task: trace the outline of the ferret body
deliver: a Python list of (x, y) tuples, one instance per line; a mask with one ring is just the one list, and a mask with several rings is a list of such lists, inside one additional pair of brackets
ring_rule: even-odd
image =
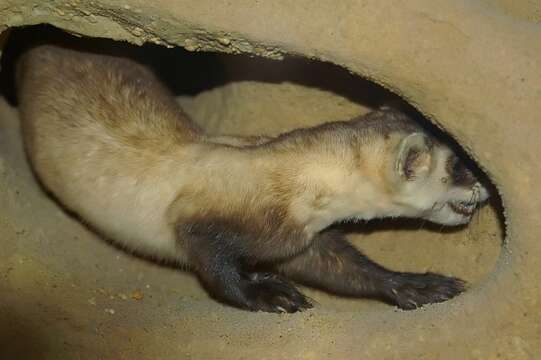
[[(377, 265), (347, 243), (343, 235), (325, 228), (340, 220), (394, 217), (418, 217), (446, 225), (467, 223), (478, 205), (488, 197), (486, 190), (447, 147), (429, 136), (403, 114), (393, 110), (379, 110), (353, 121), (329, 123), (315, 128), (297, 130), (272, 139), (256, 137), (208, 136), (189, 120), (170, 93), (147, 68), (127, 59), (68, 49), (53, 45), (42, 45), (26, 51), (17, 68), (17, 91), (27, 154), (39, 179), (60, 203), (111, 240), (132, 251), (190, 266), (213, 296), (229, 304), (252, 311), (295, 312), (312, 306), (288, 279), (344, 295), (378, 297), (406, 309), (451, 298), (463, 290), (463, 281), (437, 274), (397, 273)], [(267, 271), (257, 270), (264, 264)]]

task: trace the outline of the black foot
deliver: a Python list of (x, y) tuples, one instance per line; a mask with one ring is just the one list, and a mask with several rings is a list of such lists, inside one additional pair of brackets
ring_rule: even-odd
[(465, 286), (465, 282), (457, 278), (449, 277), (432, 273), (419, 274), (413, 273), (399, 273), (391, 278), (386, 285), (385, 296), (402, 309), (407, 310), (415, 309), (425, 304), (442, 302), (452, 298), (464, 291)]
[(245, 284), (244, 291), (244, 295), (247, 300), (247, 306), (249, 310), (256, 311), (260, 311), (278, 313), (292, 313), (312, 308), (312, 305), (307, 298), (292, 285), (274, 274), (264, 273), (255, 273), (249, 275), (249, 281)]

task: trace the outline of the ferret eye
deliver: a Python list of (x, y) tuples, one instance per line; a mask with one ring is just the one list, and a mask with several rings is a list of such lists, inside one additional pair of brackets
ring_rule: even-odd
[(469, 169), (465, 165), (458, 157), (454, 155), (449, 158), (447, 162), (447, 166), (446, 167), (449, 174), (454, 185), (470, 185), (476, 182), (475, 178)]
[(453, 174), (461, 174), (467, 171), (467, 169), (464, 164), (457, 159), (454, 164), (453, 167)]

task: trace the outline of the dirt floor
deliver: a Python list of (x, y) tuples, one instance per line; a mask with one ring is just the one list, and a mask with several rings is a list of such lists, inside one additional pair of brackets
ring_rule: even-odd
[[(312, 310), (294, 315), (253, 314), (226, 307), (211, 300), (191, 275), (135, 258), (108, 245), (66, 214), (39, 189), (26, 163), (20, 141), (16, 110), (0, 100), (0, 325), (0, 359), (464, 359), (536, 359), (541, 351), (541, 286), (539, 226), (541, 215), (539, 155), (541, 151), (539, 114), (541, 74), (541, 9), (538, 2), (526, 0), (421, 0), (409, 1), (375, 0), (314, 1), (129, 0), (119, 1), (103, 0), (0, 0), (0, 30), (15, 26), (46, 22), (85, 35), (182, 47), (190, 51), (215, 51), (278, 59), (294, 54), (306, 59), (321, 60), (341, 66), (355, 78), (366, 77), (396, 92), (454, 136), (488, 173), (499, 190), (505, 206), (506, 237), (502, 248), (502, 227), (494, 210), (486, 207), (469, 227), (449, 232), (419, 224), (401, 225), (397, 228), (381, 222), (350, 236), (370, 256), (392, 268), (417, 271), (432, 270), (463, 277), (471, 283), (468, 292), (448, 302), (405, 313), (375, 301), (336, 298), (310, 290), (318, 305)], [(184, 95), (179, 100), (196, 120), (213, 133), (275, 133), (332, 119), (344, 119), (367, 110), (374, 103), (359, 101), (360, 90), (347, 81), (336, 87), (305, 80), (319, 77), (324, 69), (312, 70), (303, 81), (296, 80), (296, 67), (289, 71), (275, 64), (265, 66), (270, 78), (245, 78), (233, 83), (217, 84), (194, 97)], [(227, 64), (227, 71), (262, 70), (261, 64)]]

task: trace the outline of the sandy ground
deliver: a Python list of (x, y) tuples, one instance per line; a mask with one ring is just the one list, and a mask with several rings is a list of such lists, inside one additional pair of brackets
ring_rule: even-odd
[[(377, 301), (337, 298), (306, 288), (307, 293), (317, 301), (315, 309), (301, 314), (287, 315), (252, 314), (227, 307), (209, 299), (192, 275), (135, 258), (109, 245), (66, 214), (42, 192), (31, 174), (23, 154), (16, 111), (3, 101), (0, 105), (0, 225), (2, 232), (0, 259), (0, 355), (1, 359), (28, 358), (58, 359), (79, 358), (120, 359), (239, 358), (257, 353), (257, 358), (289, 358), (281, 350), (285, 345), (292, 358), (320, 358), (318, 354), (298, 341), (309, 334), (332, 344), (333, 329), (341, 324), (334, 321), (334, 314), (366, 313), (365, 327), (376, 326), (381, 322), (392, 322), (394, 317), (404, 313)], [(327, 120), (330, 115), (343, 119), (366, 111), (366, 107), (329, 91), (292, 83), (272, 83), (245, 81), (228, 84), (180, 101), (199, 123), (213, 133), (275, 134), (290, 128), (313, 125)], [(469, 227), (449, 232), (413, 223), (392, 224), (376, 223), (351, 235), (352, 241), (375, 259), (394, 269), (416, 271), (437, 271), (465, 278), (474, 287), (491, 271), (500, 251), (502, 236), (494, 209), (484, 208)], [(208, 114), (209, 109), (220, 109)]]

